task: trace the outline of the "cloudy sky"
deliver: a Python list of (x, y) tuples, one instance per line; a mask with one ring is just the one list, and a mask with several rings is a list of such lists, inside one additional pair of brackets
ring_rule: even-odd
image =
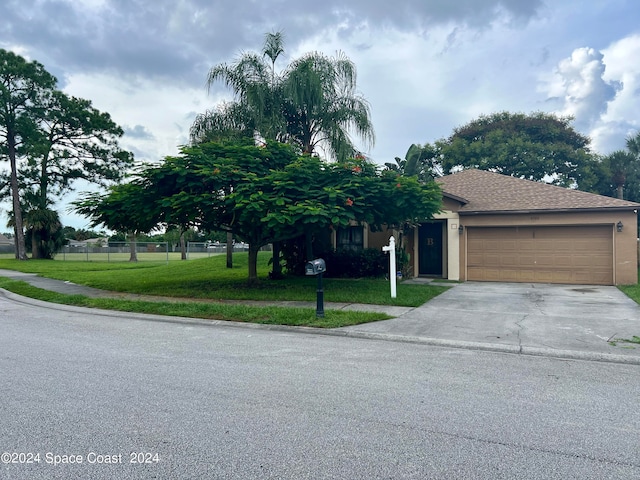
[[(332, 55), (341, 50), (358, 66), (358, 90), (370, 102), (377, 143), (368, 153), (379, 164), (404, 156), (411, 143), (433, 142), (480, 115), (505, 110), (515, 112), (543, 111), (575, 116), (574, 128), (591, 137), (593, 150), (605, 154), (624, 146), (625, 137), (640, 130), (640, 4), (635, 0), (342, 0), (21, 0), (1, 0), (0, 7), (0, 47), (40, 62), (59, 79), (59, 87), (68, 93), (91, 100), (98, 109), (108, 112), (126, 131), (121, 146), (134, 152), (138, 161), (156, 161), (188, 142), (188, 131), (194, 117), (230, 95), (222, 85), (207, 93), (204, 83), (210, 66), (234, 60), (242, 51), (260, 50), (266, 32), (283, 31), (287, 47), (279, 67), (307, 52), (317, 50)], [(88, 222), (66, 214), (61, 203), (62, 222), (80, 229)]]

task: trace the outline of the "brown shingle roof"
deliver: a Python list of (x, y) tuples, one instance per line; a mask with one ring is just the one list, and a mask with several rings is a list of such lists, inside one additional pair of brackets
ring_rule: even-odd
[(464, 198), (468, 202), (461, 206), (459, 213), (501, 212), (560, 211), (607, 209), (615, 210), (640, 208), (640, 204), (585, 192), (517, 178), (483, 170), (469, 169), (436, 179), (444, 193)]

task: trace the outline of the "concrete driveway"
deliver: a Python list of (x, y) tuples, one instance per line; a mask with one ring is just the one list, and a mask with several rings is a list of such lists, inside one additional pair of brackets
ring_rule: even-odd
[(459, 284), (422, 306), (407, 312), (395, 319), (343, 328), (345, 332), (377, 334), (422, 339), (440, 340), (443, 345), (468, 343), (481, 348), (527, 353), (550, 354), (564, 352), (583, 352), (588, 355), (572, 355), (578, 358), (596, 359), (604, 354), (640, 357), (640, 345), (620, 342), (613, 346), (609, 342), (618, 338), (630, 338), (635, 335), (640, 336), (640, 306), (614, 287), (598, 286), (466, 282)]

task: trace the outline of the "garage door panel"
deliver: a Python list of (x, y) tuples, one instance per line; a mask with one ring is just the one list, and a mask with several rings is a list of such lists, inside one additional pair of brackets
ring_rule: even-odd
[(530, 270), (521, 270), (518, 278), (519, 278), (518, 282), (535, 282), (535, 275), (534, 271)]
[[(534, 281), (540, 283), (557, 283), (557, 276), (554, 276), (554, 272), (550, 270), (538, 270), (533, 272)], [(567, 283), (566, 281), (561, 283)]]
[(556, 258), (552, 256), (539, 256), (536, 261), (536, 265), (541, 268), (566, 267), (571, 267), (571, 262), (570, 258), (566, 257), (562, 258)]
[(611, 226), (585, 226), (569, 227), (467, 227), (467, 276), (468, 280), (583, 284), (613, 284), (613, 238)]
[(519, 265), (519, 258), (516, 252), (507, 252), (501, 257), (500, 262), (501, 266), (506, 267), (518, 267)]
[(496, 242), (496, 245), (500, 251), (509, 252), (517, 252), (518, 248), (518, 243), (514, 240), (510, 241), (502, 241)]

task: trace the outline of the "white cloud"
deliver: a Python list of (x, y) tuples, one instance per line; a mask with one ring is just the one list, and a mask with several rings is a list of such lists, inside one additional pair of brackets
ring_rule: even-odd
[(545, 62), (548, 48), (530, 48), (531, 37), (537, 36), (537, 26), (526, 32), (514, 27), (508, 16), (498, 16), (488, 28), (479, 30), (452, 22), (433, 26), (426, 32), (402, 30), (389, 27), (379, 27), (364, 21), (357, 25), (346, 22), (338, 26), (328, 27), (298, 45), (289, 55), (294, 58), (309, 51), (318, 50), (330, 54), (341, 49), (357, 65), (359, 89), (371, 104), (373, 121), (377, 137), (376, 146), (372, 152), (373, 159), (379, 163), (392, 161), (395, 156), (402, 156), (412, 143), (431, 142), (451, 134), (455, 127), (468, 122), (481, 115), (503, 110), (516, 111), (529, 111), (541, 109), (539, 96), (535, 89), (537, 81), (536, 70), (541, 61)]
[(558, 98), (562, 103), (562, 107), (558, 113), (565, 116), (573, 116), (577, 127), (582, 129), (590, 127), (596, 123), (606, 111), (608, 102), (612, 100), (615, 95), (615, 90), (611, 83), (604, 80), (603, 75), (605, 71), (604, 58), (603, 54), (591, 48), (583, 47), (573, 51), (570, 57), (562, 60), (557, 67), (554, 81), (549, 88), (550, 97)]
[(137, 154), (138, 160), (157, 161), (167, 155), (177, 154), (178, 146), (187, 144), (189, 131), (195, 113), (203, 111), (215, 102), (216, 98), (208, 98), (205, 88), (196, 89), (177, 84), (165, 84), (145, 78), (128, 78), (116, 77), (106, 74), (73, 74), (66, 78), (65, 91), (78, 97), (92, 99), (95, 107), (110, 114), (116, 123), (122, 126), (135, 125), (138, 133), (143, 130), (147, 135), (125, 135), (121, 143), (124, 148), (134, 150)]
[(587, 47), (581, 47), (574, 50), (570, 56), (561, 60), (552, 76), (543, 77), (541, 90), (546, 92), (550, 104), (554, 106), (556, 113), (575, 117), (574, 125), (578, 130), (591, 136), (593, 150), (604, 155), (616, 149), (624, 148), (625, 138), (640, 128), (640, 65), (636, 62), (640, 55), (640, 35), (634, 34), (612, 43), (600, 51)]
[(640, 65), (637, 60), (640, 56), (640, 34), (635, 34), (622, 39), (603, 50), (606, 69), (604, 76), (605, 80), (619, 85), (618, 91), (614, 99), (610, 102), (608, 110), (601, 120), (605, 123), (618, 126), (616, 133), (621, 136), (620, 144), (626, 136), (640, 130)]

